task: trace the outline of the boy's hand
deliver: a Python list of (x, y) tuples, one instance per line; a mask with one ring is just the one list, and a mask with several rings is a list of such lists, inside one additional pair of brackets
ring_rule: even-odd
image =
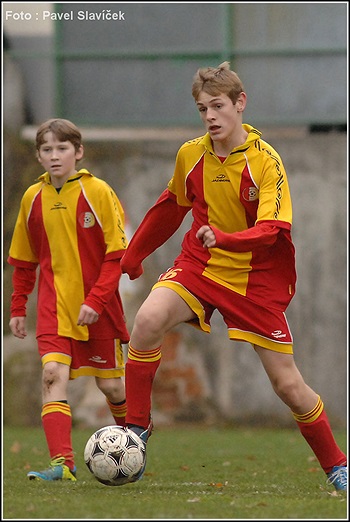
[(202, 225), (204, 226), (200, 227), (196, 234), (196, 236), (202, 243), (204, 248), (212, 248), (216, 246), (216, 237), (212, 229), (207, 225)]
[(136, 279), (139, 277), (143, 274), (143, 269), (142, 264), (133, 267), (128, 265), (125, 259), (124, 255), (121, 259), (121, 264), (120, 262), (122, 273), (127, 273), (131, 281), (132, 280)]
[(25, 315), (20, 317), (12, 317), (10, 320), (9, 325), (13, 335), (18, 338), (22, 339), (26, 337), (27, 335), (26, 324), (26, 319)]
[(79, 317), (78, 318), (77, 325), (82, 326), (84, 326), (92, 324), (96, 322), (99, 318), (99, 314), (93, 309), (87, 305), (83, 304), (80, 309)]

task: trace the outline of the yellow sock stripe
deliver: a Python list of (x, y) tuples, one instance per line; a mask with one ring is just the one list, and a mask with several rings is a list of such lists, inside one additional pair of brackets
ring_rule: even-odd
[(74, 459), (74, 455), (73, 453), (69, 453), (65, 455), (64, 455), (60, 453), (51, 458), (51, 463), (57, 460), (61, 461), (62, 464), (65, 464), (67, 460), (72, 460)]
[(324, 405), (320, 397), (318, 397), (318, 401), (315, 407), (309, 412), (301, 415), (293, 413), (293, 415), (294, 419), (298, 422), (305, 423), (310, 423), (316, 420), (321, 414), (324, 408)]
[(66, 415), (71, 416), (71, 410), (69, 404), (58, 402), (51, 402), (47, 403), (42, 406), (42, 410), (41, 417), (45, 416), (46, 414), (58, 412), (56, 413), (62, 413)]
[(141, 351), (135, 350), (129, 343), (128, 357), (129, 359), (141, 362), (153, 362), (159, 360), (161, 357), (161, 351), (160, 347), (157, 348), (152, 350), (146, 351)]
[(125, 417), (127, 409), (126, 402), (122, 403), (124, 404), (117, 405), (112, 403), (106, 398), (107, 403), (113, 416), (116, 417)]

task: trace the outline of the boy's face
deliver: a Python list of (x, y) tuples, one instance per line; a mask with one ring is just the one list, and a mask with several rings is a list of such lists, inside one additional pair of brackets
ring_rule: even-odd
[(211, 95), (203, 91), (201, 91), (196, 102), (200, 115), (202, 121), (213, 142), (221, 142), (230, 141), (236, 133), (241, 133), (242, 117), (242, 113), (246, 104), (246, 98), (245, 93), (241, 93), (234, 105), (232, 101), (226, 94), (220, 94), (216, 96)]
[(83, 146), (80, 146), (77, 152), (74, 146), (70, 141), (60, 142), (50, 130), (44, 136), (44, 143), (42, 144), (37, 152), (37, 156), (38, 160), (44, 168), (50, 175), (52, 184), (57, 188), (62, 187), (66, 180), (72, 175), (76, 173), (76, 161), (80, 160), (83, 156)]

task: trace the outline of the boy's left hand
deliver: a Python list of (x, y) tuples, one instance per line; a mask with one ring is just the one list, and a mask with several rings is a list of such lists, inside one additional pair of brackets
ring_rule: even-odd
[(211, 228), (207, 225), (202, 225), (204, 226), (200, 227), (196, 234), (196, 236), (202, 243), (204, 248), (212, 248), (216, 246), (216, 237), (214, 233)]

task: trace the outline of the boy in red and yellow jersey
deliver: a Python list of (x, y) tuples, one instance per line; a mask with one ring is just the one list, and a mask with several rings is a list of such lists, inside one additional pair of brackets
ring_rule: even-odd
[(138, 227), (121, 262), (122, 270), (133, 280), (142, 274), (142, 261), (171, 237), (191, 209), (193, 219), (191, 227), (184, 237), (181, 250), (172, 267), (162, 274), (136, 315), (130, 341), (126, 369), (127, 425), (146, 441), (151, 431), (151, 397), (152, 383), (161, 359), (161, 347), (164, 336), (170, 329), (182, 322), (190, 323), (209, 334), (211, 314), (217, 309), (227, 325), (229, 339), (249, 342), (257, 353), (276, 393), (289, 408), (302, 434), (312, 449), (331, 483), (339, 490), (347, 490), (346, 456), (336, 444), (321, 398), (304, 381), (294, 361), (292, 336), (284, 313), (294, 295), (296, 280), (294, 247), (291, 236), (292, 220), (292, 205), (286, 172), (279, 154), (261, 138), (261, 132), (241, 120), (246, 106), (246, 94), (242, 83), (236, 73), (230, 70), (228, 61), (218, 67), (199, 69), (194, 77), (192, 93), (206, 131), (205, 135), (182, 145), (178, 151), (173, 177), (164, 191)]
[(115, 193), (107, 183), (95, 177), (86, 169), (77, 170), (76, 163), (82, 159), (84, 152), (79, 129), (70, 121), (62, 119), (51, 119), (39, 126), (36, 137), (37, 158), (46, 172), (39, 177), (37, 182), (28, 188), (23, 196), (9, 252), (8, 262), (14, 266), (10, 327), (13, 334), (22, 340), (26, 335), (26, 302), (35, 285), (37, 268), (40, 268), (38, 284), (36, 334), (42, 365), (42, 420), (51, 460), (49, 468), (43, 471), (30, 471), (27, 476), (31, 479), (76, 481), (76, 470), (71, 438), (72, 420), (71, 409), (67, 400), (67, 388), (69, 380), (82, 376), (94, 376), (97, 386), (104, 395), (116, 424), (125, 425), (126, 406), (124, 380), (124, 365), (122, 345), (130, 341), (118, 288), (121, 275), (120, 260), (127, 246), (127, 241), (124, 231), (124, 211)]

